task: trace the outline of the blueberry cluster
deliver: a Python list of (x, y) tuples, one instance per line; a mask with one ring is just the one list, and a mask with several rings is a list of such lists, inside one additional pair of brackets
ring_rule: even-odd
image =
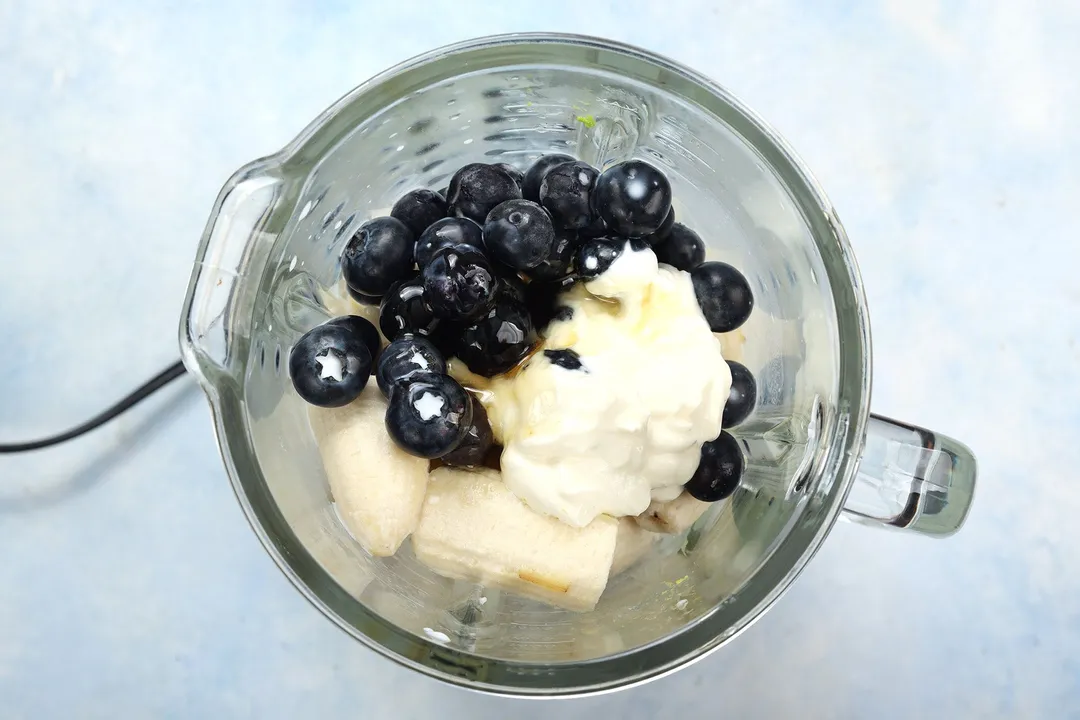
[[(389, 216), (367, 220), (350, 238), (341, 255), (342, 274), (351, 296), (360, 303), (379, 306), (379, 328), (390, 343), (379, 355), (379, 336), (370, 322), (355, 316), (335, 319), (311, 330), (300, 339), (290, 354), (290, 374), (298, 394), (309, 403), (332, 408), (349, 403), (363, 391), (373, 368), (379, 388), (388, 399), (386, 430), (399, 446), (415, 455), (460, 465), (480, 464), (494, 443), (483, 406), (446, 373), (446, 357), (459, 357), (475, 374), (490, 377), (510, 371), (538, 345), (537, 331), (569, 311), (557, 299), (574, 282), (599, 276), (626, 250), (653, 249), (659, 261), (690, 274), (699, 306), (714, 333), (738, 328), (751, 313), (754, 298), (744, 275), (726, 263), (705, 262), (705, 246), (698, 234), (675, 219), (670, 182), (661, 170), (638, 159), (618, 163), (601, 172), (569, 155), (551, 154), (540, 157), (524, 174), (508, 164), (471, 163), (460, 168), (441, 192), (417, 188), (395, 202)], [(703, 500), (719, 499), (732, 493), (742, 472), (742, 456), (735, 439), (726, 432), (703, 447), (701, 464), (686, 490)], [(722, 425), (729, 428), (745, 419), (754, 407), (756, 392), (753, 376), (742, 365), (731, 363), (733, 382)], [(559, 357), (559, 365), (573, 370), (573, 357)]]
[(458, 356), (476, 373), (490, 377), (507, 371), (523, 359), (537, 343), (536, 327), (518, 290), (520, 273), (547, 261), (556, 236), (549, 216), (538, 204), (522, 199), (523, 176), (510, 166), (472, 163), (457, 170), (444, 194), (423, 188), (407, 193), (394, 204), (389, 217), (370, 219), (351, 237), (342, 254), (342, 274), (351, 294), (361, 302), (380, 305), (379, 327), (389, 341), (410, 334), (427, 340), (446, 357)]
[(323, 407), (340, 407), (356, 399), (366, 387), (373, 370), (378, 388), (388, 399), (385, 422), (388, 435), (406, 452), (424, 458), (440, 458), (445, 465), (482, 465), (493, 443), (493, 435), (483, 406), (455, 380), (446, 374), (446, 361), (442, 353), (425, 337), (411, 333), (401, 334), (379, 353), (380, 337), (373, 324), (360, 316), (344, 316), (319, 325), (301, 336), (290, 352), (289, 370), (295, 390), (306, 402)]
[(470, 163), (457, 170), (443, 194), (423, 188), (407, 193), (393, 205), (390, 216), (368, 220), (353, 234), (342, 254), (342, 273), (351, 295), (361, 303), (380, 305), (379, 327), (390, 341), (406, 333), (426, 337), (447, 356), (458, 356), (475, 373), (490, 377), (508, 371), (523, 359), (537, 343), (537, 331), (550, 321), (555, 310), (550, 300), (575, 281), (597, 276), (620, 254), (629, 238), (638, 245), (652, 247), (662, 261), (687, 272), (704, 263), (704, 244), (696, 233), (673, 219), (670, 184), (661, 170), (641, 161), (624, 161), (602, 172), (568, 155), (553, 154), (541, 157), (523, 174), (505, 164)]
[[(753, 301), (751, 292), (744, 277), (730, 265), (710, 261), (699, 266), (691, 274), (699, 305), (715, 333), (737, 329), (749, 316)], [(706, 502), (714, 502), (729, 497), (737, 489), (743, 473), (745, 460), (737, 439), (725, 430), (719, 436), (703, 445), (699, 465), (691, 479), (684, 486), (689, 495)], [(757, 393), (756, 382), (752, 373), (741, 363), (727, 360), (731, 376), (731, 385), (722, 416), (722, 428), (732, 428), (747, 419), (756, 405)]]
[(385, 421), (387, 432), (403, 450), (417, 456), (432, 459), (438, 458), (448, 465), (481, 465), (493, 443), (492, 431), (482, 404), (446, 373), (446, 360), (440, 350), (428, 339), (420, 335), (405, 333), (392, 340), (379, 357), (375, 373), (378, 386), (389, 401)]

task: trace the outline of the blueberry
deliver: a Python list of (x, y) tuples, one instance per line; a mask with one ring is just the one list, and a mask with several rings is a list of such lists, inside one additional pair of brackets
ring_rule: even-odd
[(410, 334), (404, 334), (387, 345), (376, 366), (375, 377), (379, 388), (385, 396), (389, 397), (392, 386), (399, 383), (408, 382), (420, 376), (432, 374), (445, 374), (446, 364), (443, 356), (429, 340), (421, 336)]
[(707, 262), (691, 270), (691, 277), (696, 297), (704, 316), (713, 332), (723, 333), (736, 329), (744, 323), (751, 313), (754, 302), (753, 294), (745, 277), (736, 269), (730, 265), (720, 262)]
[(498, 274), (499, 283), (497, 291), (500, 295), (505, 294), (522, 303), (525, 303), (527, 294), (526, 285), (519, 276), (510, 272)]
[(721, 432), (717, 438), (702, 445), (699, 465), (691, 479), (684, 486), (687, 492), (695, 498), (704, 502), (713, 502), (727, 498), (737, 489), (744, 469), (744, 460), (742, 451), (736, 439), (727, 432)]
[(672, 205), (668, 211), (657, 230), (649, 236), (649, 244), (653, 245), (667, 238), (675, 223), (675, 213)]
[(371, 322), (362, 316), (348, 315), (332, 319), (328, 324), (342, 325), (361, 338), (368, 349), (372, 359), (375, 359), (381, 346), (381, 340), (379, 332)]
[(374, 306), (380, 305), (381, 297), (377, 296), (368, 296), (354, 290), (346, 284), (346, 289), (350, 297), (359, 304)]
[(488, 215), (483, 230), (484, 247), (493, 259), (515, 270), (526, 270), (537, 266), (546, 259), (555, 241), (555, 234), (550, 217), (540, 205), (528, 200), (515, 199), (506, 201), (495, 207)]
[(470, 245), (478, 249), (483, 247), (483, 232), (481, 226), (469, 218), (443, 218), (430, 225), (419, 237), (416, 243), (414, 257), (417, 266), (423, 268), (438, 249), (455, 245)]
[(447, 204), (444, 197), (433, 191), (426, 189), (417, 189), (405, 194), (393, 205), (390, 215), (403, 223), (408, 227), (415, 237), (419, 237), (430, 225), (447, 216)]
[(722, 428), (728, 428), (733, 427), (741, 423), (751, 414), (755, 406), (757, 393), (755, 379), (752, 373), (742, 364), (732, 361), (727, 361), (731, 374), (731, 385), (728, 398), (723, 411), (722, 422)]
[(420, 273), (423, 284), (423, 292), (435, 316), (454, 321), (468, 322), (484, 314), (495, 300), (495, 293), (499, 282), (491, 263), (481, 251), (470, 245), (457, 245), (437, 250)]
[(410, 230), (400, 221), (391, 217), (381, 217), (370, 220), (359, 227), (342, 252), (342, 270), (345, 281), (354, 291), (369, 296), (381, 296), (395, 283), (405, 278), (412, 270), (415, 239)]
[(493, 304), (498, 282), (491, 264), (483, 253), (471, 246), (461, 245), (438, 249), (424, 267), (421, 274), (426, 301), (433, 311), (436, 317), (460, 321), (468, 321), (481, 317)]
[(537, 339), (533, 323), (527, 307), (508, 295), (502, 293), (493, 307), (481, 318), (462, 330), (455, 353), (474, 373), (487, 377), (504, 373), (512, 368), (533, 349)]
[(494, 443), (493, 435), (487, 413), (482, 404), (473, 397), (472, 407), (473, 411), (472, 421), (459, 445), (453, 450), (441, 457), (441, 461), (447, 465), (466, 467), (483, 465), (488, 454)]
[(539, 157), (526, 172), (521, 186), (523, 198), (539, 203), (540, 187), (544, 177), (551, 168), (557, 165), (568, 162), (574, 162), (576, 158), (563, 154), (550, 154)]
[(523, 173), (516, 167), (508, 163), (496, 163), (494, 166), (503, 170), (511, 177), (520, 188), (522, 186), (524, 179)]
[(606, 223), (609, 229), (619, 235), (630, 237), (644, 237), (656, 232), (660, 229), (671, 206), (672, 192), (666, 176), (658, 169), (643, 161), (631, 160), (619, 163), (605, 170), (598, 178), (593, 196), (593, 209)]
[(571, 349), (561, 349), (557, 350), (545, 350), (544, 355), (552, 364), (568, 370), (575, 371), (581, 370), (588, 373), (588, 370), (584, 368), (579, 355)]
[(666, 238), (660, 240), (652, 246), (659, 262), (688, 272), (701, 265), (705, 259), (705, 246), (698, 234), (681, 223), (674, 223)]
[(571, 162), (557, 165), (549, 170), (541, 183), (539, 196), (541, 205), (550, 213), (554, 225), (561, 229), (582, 229), (590, 226), (594, 221), (594, 215), (591, 209), (591, 197), (599, 174), (596, 169), (584, 162)]
[(453, 176), (449, 185), (447, 198), (450, 214), (459, 217), (466, 217), (483, 224), (488, 214), (494, 207), (507, 200), (521, 198), (521, 190), (512, 176), (505, 170), (496, 166), (480, 163), (475, 163), (462, 166)]
[(574, 254), (581, 242), (578, 234), (574, 231), (559, 230), (555, 234), (554, 239), (546, 258), (536, 266), (525, 271), (525, 273), (530, 279), (540, 281), (550, 281), (559, 280), (568, 276), (571, 272)]
[(453, 450), (462, 442), (472, 421), (473, 400), (460, 384), (445, 374), (431, 374), (413, 378), (411, 382), (394, 385), (385, 416), (385, 426), (390, 437), (407, 453), (429, 459), (440, 457)]
[(384, 296), (380, 307), (379, 324), (383, 334), (388, 340), (393, 341), (404, 333), (414, 333), (427, 336), (432, 335), (438, 327), (440, 322), (426, 301), (422, 281), (417, 277), (397, 284)]
[(577, 249), (574, 259), (574, 267), (578, 276), (584, 279), (592, 279), (604, 273), (621, 254), (627, 242), (620, 238), (601, 237), (584, 241)]
[(560, 304), (559, 300), (563, 293), (573, 285), (573, 278), (565, 278), (559, 281), (552, 282), (532, 281), (525, 287), (525, 304), (530, 314), (535, 328), (540, 329), (544, 328), (559, 315), (560, 311), (567, 310), (572, 316), (572, 310)]
[(437, 329), (427, 337), (444, 356), (449, 358), (456, 355), (463, 328), (469, 323), (462, 323), (446, 320), (440, 320)]
[(351, 323), (339, 323), (329, 322), (314, 328), (306, 333), (296, 342), (289, 355), (289, 374), (296, 392), (308, 403), (323, 407), (339, 407), (347, 404), (358, 397), (366, 385), (371, 372), (372, 357), (364, 338)]
[(605, 236), (609, 234), (605, 221), (600, 216), (594, 216), (592, 222), (586, 227), (578, 231), (579, 236), (583, 239), (587, 239)]

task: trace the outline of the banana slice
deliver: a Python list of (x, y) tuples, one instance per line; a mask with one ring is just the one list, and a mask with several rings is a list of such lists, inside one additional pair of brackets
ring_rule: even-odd
[(651, 547), (656, 535), (643, 529), (633, 516), (626, 516), (619, 519), (614, 556), (610, 572), (612, 577), (624, 571), (636, 563), (647, 551)]
[(654, 533), (677, 534), (685, 531), (710, 508), (711, 504), (700, 501), (684, 491), (678, 497), (668, 502), (660, 503), (653, 501), (643, 514), (636, 517), (636, 523), (644, 529)]
[(341, 408), (309, 407), (309, 417), (339, 515), (346, 527), (368, 552), (376, 556), (392, 556), (404, 540), (417, 526), (427, 483), (428, 461), (409, 455), (396, 446), (383, 427), (386, 403), (375, 382), (371, 380), (357, 400)]
[(434, 571), (447, 577), (477, 582), (542, 601), (567, 610), (586, 611), (593, 609), (606, 585), (615, 550), (618, 522), (609, 516), (601, 516), (583, 528), (576, 528), (531, 510), (505, 486), (498, 472), (490, 469), (466, 470), (443, 467), (432, 471), (419, 525), (411, 538), (416, 558)]

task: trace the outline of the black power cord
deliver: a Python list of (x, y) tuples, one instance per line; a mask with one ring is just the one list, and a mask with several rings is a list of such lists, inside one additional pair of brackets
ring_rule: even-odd
[(46, 438), (20, 443), (0, 444), (0, 454), (8, 454), (32, 451), (57, 445), (78, 437), (97, 428), (113, 419), (134, 406), (185, 373), (185, 368), (181, 361), (177, 361), (102, 413), (84, 423), (62, 433)]

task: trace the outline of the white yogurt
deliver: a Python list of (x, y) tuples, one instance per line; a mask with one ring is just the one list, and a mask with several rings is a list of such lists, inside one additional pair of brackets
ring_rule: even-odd
[(583, 367), (566, 370), (539, 351), (517, 375), (495, 379), (481, 396), (504, 451), (501, 460), (503, 478), (509, 488), (536, 511), (551, 515), (573, 526), (584, 527), (602, 513), (618, 517), (643, 513), (652, 501), (672, 500), (697, 467), (701, 444), (718, 436), (731, 378), (719, 344), (700, 312), (688, 274), (658, 263), (651, 250), (632, 251), (629, 245), (603, 275), (570, 291), (563, 302), (574, 310), (571, 318), (551, 324), (541, 350), (572, 349)]

